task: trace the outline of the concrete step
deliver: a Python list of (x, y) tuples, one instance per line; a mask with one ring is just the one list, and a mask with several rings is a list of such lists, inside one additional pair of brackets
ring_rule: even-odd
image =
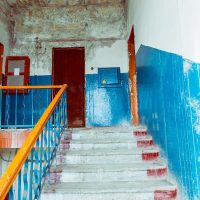
[(113, 138), (111, 137), (118, 138), (132, 138), (132, 135), (133, 137), (135, 131), (146, 131), (146, 128), (138, 129), (137, 129), (133, 127), (125, 127), (127, 128), (122, 127), (113, 129), (109, 127), (105, 127), (107, 128), (100, 128), (78, 129), (74, 129), (70, 131), (68, 131), (69, 135), (71, 134), (73, 139), (84, 139), (95, 138), (93, 139), (102, 138)]
[[(87, 183), (83, 182), (79, 183), (61, 183), (53, 186), (51, 185), (45, 185), (44, 192), (41, 196), (41, 200), (47, 199), (47, 198), (59, 200), (69, 199), (72, 200), (79, 200), (77, 199), (86, 200), (96, 199), (99, 200), (123, 200), (121, 199), (131, 200), (135, 199), (140, 200), (164, 200), (175, 199), (176, 195), (176, 187), (167, 181), (163, 180), (150, 180), (152, 181), (122, 182), (91, 182)], [(164, 198), (155, 198), (159, 196)]]
[(98, 133), (105, 132), (109, 133), (118, 132), (124, 133), (131, 132), (133, 133), (135, 131), (142, 131), (147, 130), (146, 126), (138, 125), (140, 126), (125, 126), (109, 127), (100, 127), (84, 128), (74, 128), (70, 131), (73, 131), (73, 134), (80, 133)]
[(136, 163), (141, 162), (145, 160), (157, 160), (159, 157), (159, 150), (155, 148), (149, 148), (144, 150), (140, 149), (135, 149), (134, 151), (131, 149), (126, 150), (121, 149), (115, 150), (101, 150), (103, 151), (95, 150), (91, 150), (93, 151), (87, 150), (70, 150), (66, 155), (60, 154), (62, 155), (57, 155), (56, 160), (57, 158), (57, 163), (74, 164), (101, 164), (128, 163)]
[[(103, 150), (95, 149), (84, 150), (80, 149), (71, 149), (66, 153), (68, 154), (60, 154), (65, 156), (67, 156), (65, 157), (72, 156), (101, 156), (118, 155), (135, 155), (139, 154), (140, 155), (144, 153), (153, 152), (159, 152), (159, 148), (156, 146), (151, 146), (153, 147), (139, 148), (136, 147), (132, 148), (127, 148), (107, 149), (101, 149)], [(59, 151), (58, 154), (59, 156)]]
[(153, 145), (153, 141), (151, 136), (147, 136), (145, 137), (136, 139), (135, 140), (133, 136), (132, 139), (119, 138), (103, 139), (80, 139), (69, 141), (70, 140), (61, 141), (60, 147), (61, 146), (69, 145), (70, 147), (70, 149), (80, 149), (84, 150), (95, 149), (114, 149), (125, 148), (129, 149), (137, 147), (140, 147), (140, 145), (138, 145), (142, 143), (147, 145), (145, 146), (151, 146)]
[(175, 200), (177, 195), (176, 186), (167, 181), (167, 167), (161, 159), (158, 147), (154, 145), (152, 138), (147, 132), (145, 127), (115, 127), (93, 128), (91, 129), (85, 128), (69, 130), (62, 135), (61, 142), (56, 158), (51, 168), (50, 174), (46, 180), (41, 200), (48, 198), (50, 199), (63, 200), (67, 199), (74, 200), (92, 200), (90, 199), (100, 200)]
[(124, 164), (109, 164), (111, 165), (106, 164), (92, 165), (93, 164), (87, 165), (89, 164), (83, 165), (62, 165), (54, 167), (51, 168), (51, 170), (50, 179), (51, 183), (58, 182), (95, 182), (102, 181), (106, 182), (115, 181), (136, 181), (146, 180), (154, 178), (161, 179), (165, 179), (167, 174), (167, 168), (165, 164), (153, 162), (151, 163), (140, 163), (132, 164), (132, 165), (128, 163)]
[(121, 143), (135, 143), (139, 140), (152, 140), (152, 137), (150, 136), (146, 136), (141, 138), (133, 137), (129, 138), (117, 137), (109, 138), (111, 137), (105, 138), (92, 138), (90, 139), (91, 138), (85, 139), (74, 139), (70, 141), (70, 144), (104, 144)]
[(73, 132), (72, 137), (73, 140), (80, 139), (107, 139), (118, 138), (133, 139), (134, 137), (134, 136), (133, 132), (129, 131), (131, 132), (85, 132), (87, 133), (83, 132), (82, 132), (74, 134)]

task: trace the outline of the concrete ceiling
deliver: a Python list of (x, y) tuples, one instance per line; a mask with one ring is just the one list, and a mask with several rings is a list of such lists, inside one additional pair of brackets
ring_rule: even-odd
[(111, 4), (122, 3), (126, 1), (124, 0), (2, 0), (0, 1), (4, 1), (11, 7), (30, 7), (34, 6), (55, 7), (66, 6), (81, 5), (85, 6), (86, 5), (96, 5), (107, 4)]

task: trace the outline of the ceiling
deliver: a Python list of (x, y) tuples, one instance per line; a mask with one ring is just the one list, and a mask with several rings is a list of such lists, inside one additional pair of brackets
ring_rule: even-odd
[(82, 5), (96, 5), (109, 4), (113, 4), (122, 3), (126, 1), (124, 0), (2, 0), (4, 1), (11, 7), (29, 7), (33, 6), (56, 7), (65, 6)]

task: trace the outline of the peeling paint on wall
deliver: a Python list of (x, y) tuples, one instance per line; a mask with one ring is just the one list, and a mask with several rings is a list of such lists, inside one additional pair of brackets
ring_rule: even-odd
[(191, 69), (192, 65), (192, 64), (189, 60), (185, 60), (183, 63), (183, 67), (184, 73), (185, 74)]
[[(127, 58), (128, 60), (125, 37), (126, 35), (126, 23), (124, 5), (122, 2), (121, 4), (109, 5), (99, 5), (64, 7), (60, 8), (46, 7), (32, 7), (22, 13), (16, 14), (16, 34), (17, 42), (15, 46), (12, 50), (12, 55), (28, 55), (31, 59), (31, 75), (50, 75), (52, 68), (52, 48), (57, 47), (85, 47), (86, 55), (86, 73), (96, 73), (97, 70), (93, 71), (89, 69), (92, 67), (102, 67), (101, 62), (95, 62), (101, 66), (91, 66), (90, 63), (94, 64), (94, 59), (100, 59), (96, 57), (96, 53), (99, 49), (110, 48), (111, 52), (119, 51), (121, 45), (124, 47), (121, 51), (121, 57), (116, 56), (115, 58), (110, 58), (110, 63), (115, 63), (118, 59), (119, 67), (123, 68), (122, 72), (127, 72), (127, 65), (128, 67)], [(35, 45), (35, 38), (38, 36), (42, 43), (43, 54), (36, 54)], [(101, 60), (105, 55), (102, 54)], [(116, 44), (119, 46), (116, 48)]]
[(188, 104), (191, 108), (192, 110), (194, 120), (193, 125), (196, 133), (200, 135), (200, 95), (199, 93), (199, 98), (194, 98), (188, 99)]
[(179, 189), (180, 193), (187, 194), (184, 199), (200, 199), (200, 193), (199, 186), (200, 182), (199, 178), (200, 170), (200, 164), (199, 160), (200, 150), (200, 128), (200, 92), (200, 65), (191, 61), (185, 60), (180, 55), (174, 54), (150, 47), (142, 45), (137, 54), (138, 87), (139, 107), (139, 114), (143, 124), (147, 124), (149, 132), (151, 132), (156, 143), (160, 146), (168, 160), (170, 170), (176, 177), (180, 187)]
[[(87, 126), (109, 126), (130, 124), (130, 112), (128, 82), (127, 76), (128, 70), (128, 54), (126, 36), (126, 18), (124, 2), (115, 4), (80, 6), (50, 7), (37, 7), (31, 6), (21, 12), (15, 11), (15, 31), (16, 43), (12, 51), (12, 55), (29, 55), (31, 63), (30, 73), (32, 82), (29, 84), (39, 84), (44, 83), (49, 84), (52, 72), (52, 48), (85, 47), (85, 59), (86, 87), (85, 91), (86, 97), (86, 116)], [(99, 89), (98, 84), (98, 67), (119, 67), (123, 80), (118, 88)], [(37, 41), (41, 42), (41, 48), (36, 49)], [(91, 109), (95, 109), (94, 113)]]

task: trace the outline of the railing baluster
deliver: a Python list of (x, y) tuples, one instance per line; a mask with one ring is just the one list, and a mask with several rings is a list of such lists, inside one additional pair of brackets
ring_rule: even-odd
[(25, 92), (24, 94), (25, 91), (23, 89), (23, 123), (22, 123), (24, 127), (25, 123)]
[(35, 159), (34, 168), (34, 198), (37, 198), (38, 187), (39, 181), (39, 168), (38, 170), (39, 162), (38, 152), (39, 148), (39, 138), (36, 142), (36, 144), (34, 152)]
[(65, 101), (64, 99), (64, 108), (65, 118), (64, 116), (65, 120), (65, 124), (68, 125), (68, 118), (67, 107), (68, 97), (67, 99), (67, 94), (65, 91), (64, 97)]
[(17, 108), (18, 104), (18, 100), (17, 102), (18, 98), (17, 99), (18, 94), (17, 96), (18, 90), (16, 88), (15, 93), (15, 127), (17, 124), (17, 110), (18, 106)]
[(34, 199), (32, 197), (33, 183), (33, 156), (34, 152), (32, 149), (30, 159), (30, 174), (29, 189), (29, 200), (30, 200)]
[(51, 154), (51, 133), (50, 122), (51, 124), (50, 119), (47, 124), (47, 128), (48, 140), (48, 168), (50, 168), (50, 164)]
[(21, 169), (18, 176), (18, 200), (21, 200), (21, 173), (22, 175), (21, 171)]
[(34, 90), (31, 90), (31, 105), (32, 115), (31, 113), (32, 126), (34, 125), (34, 95), (33, 94)]
[(28, 192), (28, 188), (29, 190), (28, 185), (28, 165), (29, 167), (28, 158), (25, 162), (23, 172), (23, 181), (24, 187), (23, 196), (23, 200), (27, 200)]
[(47, 141), (47, 137), (48, 131), (47, 133), (48, 129), (47, 131), (47, 126), (46, 124), (44, 131), (44, 145), (43, 154), (44, 158), (43, 171), (44, 176), (46, 176), (46, 170), (48, 165), (48, 161), (47, 163), (48, 160), (47, 157), (48, 150), (47, 145), (48, 147)]
[(59, 106), (57, 106), (56, 109), (56, 149), (58, 144), (59, 138), (59, 118), (58, 114), (59, 110)]
[[(56, 155), (56, 152), (58, 148), (61, 136), (65, 128), (66, 106), (66, 97), (64, 93), (66, 86), (64, 86), (58, 91), (59, 95), (54, 93), (54, 97), (51, 103), (50, 102), (50, 90), (43, 94), (47, 94), (46, 102), (42, 101), (42, 108), (39, 102), (39, 109), (40, 109), (38, 114), (42, 111), (43, 113), (43, 107), (47, 103), (50, 104), (32, 131), (29, 135), (26, 141), (23, 146), (19, 150), (16, 156), (11, 163), (6, 172), (7, 175), (3, 175), (2, 179), (0, 179), (0, 188), (3, 188), (3, 190), (0, 189), (0, 199), (4, 199), (7, 192), (6, 190), (3, 194), (4, 189), (3, 184), (9, 191), (9, 200), (34, 200), (39, 199), (41, 192), (42, 187), (46, 179), (47, 172), (50, 172), (50, 169), (52, 162)], [(19, 87), (11, 89), (15, 91), (15, 96), (11, 98), (8, 89), (5, 95), (6, 100), (5, 105), (6, 111), (4, 120), (7, 124), (7, 129), (11, 126), (17, 128), (23, 128), (27, 127), (27, 121), (25, 117), (25, 103), (25, 99), (24, 88), (22, 95), (22, 102), (18, 98), (17, 92)], [(32, 112), (30, 119), (32, 127), (35, 121), (34, 116), (35, 111), (34, 108), (34, 95), (33, 91), (30, 91), (30, 95), (28, 95), (32, 102), (30, 111)], [(22, 103), (21, 112), (22, 116), (21, 119), (17, 118), (19, 106), (18, 103)], [(11, 109), (14, 105), (14, 115), (10, 116)], [(9, 105), (14, 98), (15, 102), (11, 108)], [(17, 125), (20, 120), (22, 123), (21, 125)], [(17, 172), (17, 179), (15, 178)], [(14, 124), (10, 124), (11, 121)], [(13, 176), (13, 170), (15, 173)], [(15, 171), (13, 169), (16, 167)]]
[(13, 186), (12, 186), (9, 191), (8, 198), (9, 196), (9, 200), (14, 200), (14, 197)]
[(6, 118), (5, 118), (8, 129), (9, 127), (9, 91), (10, 90), (6, 91), (6, 111), (5, 109), (6, 114)]
[(40, 149), (39, 147), (40, 155), (40, 171), (39, 175), (40, 173), (40, 177), (39, 180), (41, 184), (42, 176), (42, 172), (43, 168), (42, 170), (43, 160), (43, 134), (44, 136), (43, 130), (40, 137)]

